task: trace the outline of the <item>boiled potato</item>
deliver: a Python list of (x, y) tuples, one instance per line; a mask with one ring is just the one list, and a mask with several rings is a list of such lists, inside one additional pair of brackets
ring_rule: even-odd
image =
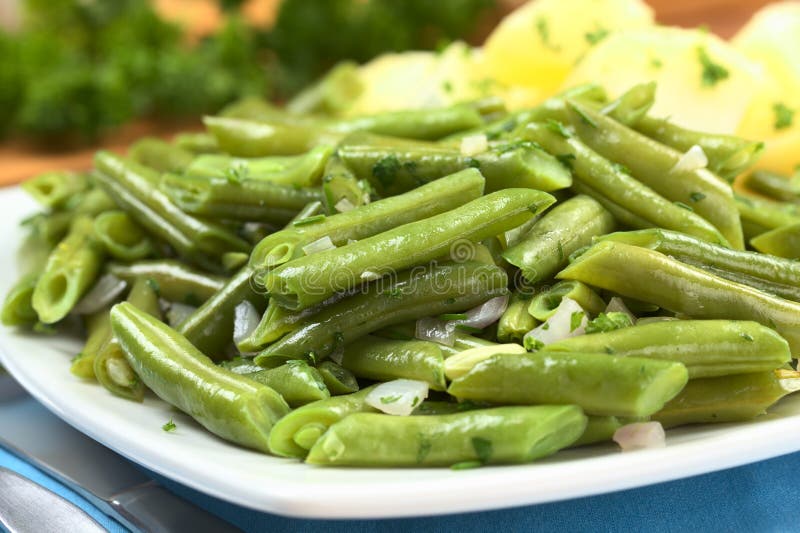
[(532, 0), (508, 15), (491, 34), (484, 45), (487, 75), (508, 86), (518, 86), (535, 88), (545, 97), (553, 94), (561, 85), (577, 61), (594, 46), (619, 29), (641, 28), (653, 26), (653, 11), (641, 0)]

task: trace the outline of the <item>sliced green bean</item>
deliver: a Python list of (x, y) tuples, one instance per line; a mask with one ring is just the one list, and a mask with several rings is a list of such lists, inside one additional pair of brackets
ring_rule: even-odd
[(641, 229), (655, 227), (652, 222), (638, 215), (633, 213), (626, 208), (613, 201), (585, 183), (575, 180), (571, 186), (571, 190), (580, 195), (587, 196), (593, 199), (608, 211), (619, 226), (635, 229)]
[(382, 339), (371, 336), (366, 336), (348, 345), (345, 349), (341, 364), (358, 377), (380, 381), (389, 381), (402, 378), (427, 382), (433, 390), (445, 391), (444, 360), (442, 351), (437, 343), (418, 340), (407, 341)]
[(57, 209), (62, 207), (76, 196), (84, 191), (89, 185), (86, 175), (69, 172), (46, 172), (21, 183), (21, 188), (42, 205), (49, 209)]
[(194, 157), (192, 152), (158, 138), (146, 137), (139, 140), (132, 145), (129, 150), (128, 155), (132, 160), (140, 164), (153, 169), (159, 172), (183, 172), (191, 163)]
[(796, 260), (800, 258), (800, 223), (780, 227), (766, 232), (753, 238), (750, 242), (753, 247), (760, 252), (787, 259)]
[(589, 415), (587, 418), (587, 423), (585, 431), (579, 439), (573, 443), (571, 447), (577, 447), (594, 444), (602, 442), (610, 442), (616, 430), (625, 424), (624, 420), (614, 416), (601, 416)]
[(183, 337), (159, 321), (127, 303), (115, 305), (111, 312), (112, 331), (121, 345), (130, 364), (146, 385), (165, 401), (190, 415), (208, 430), (222, 438), (244, 446), (267, 452), (270, 429), (277, 420), (289, 412), (288, 404), (273, 389), (218, 367)]
[(256, 362), (264, 366), (270, 366), (282, 360), (315, 357), (319, 360), (325, 358), (338, 347), (347, 345), (368, 334), (387, 326), (401, 323), (428, 315), (462, 312), (495, 297), (507, 293), (507, 277), (504, 271), (498, 267), (472, 262), (432, 265), (420, 271), (407, 271), (399, 273), (395, 279), (389, 282), (378, 280), (353, 296), (339, 301), (325, 308), (305, 321), (303, 325), (267, 348), (256, 357)]
[(540, 321), (545, 321), (553, 315), (563, 299), (568, 298), (574, 300), (586, 311), (592, 315), (596, 315), (605, 310), (606, 305), (602, 298), (592, 289), (581, 282), (572, 281), (562, 282), (557, 283), (547, 290), (541, 292), (532, 299), (527, 311), (536, 319)]
[(95, 236), (105, 248), (106, 252), (114, 258), (123, 261), (137, 261), (154, 253), (154, 247), (152, 241), (132, 219), (124, 211), (114, 210), (100, 214), (94, 221), (94, 232)]
[(295, 155), (304, 153), (319, 145), (335, 145), (346, 133), (334, 132), (304, 125), (281, 124), (276, 122), (268, 123), (224, 117), (204, 117), (204, 123), (223, 152), (239, 157), (260, 157), (278, 155)]
[(224, 278), (195, 269), (175, 260), (143, 261), (128, 265), (111, 263), (108, 267), (108, 272), (132, 284), (138, 278), (144, 278), (150, 280), (157, 289), (158, 295), (169, 301), (183, 303), (189, 305), (200, 305), (218, 292), (225, 284)]
[(204, 132), (198, 133), (184, 133), (175, 135), (174, 142), (177, 147), (184, 149), (196, 155), (200, 154), (217, 153), (220, 151), (219, 147), (213, 135)]
[(320, 363), (317, 367), (327, 387), (333, 395), (350, 394), (359, 391), (359, 386), (356, 378), (351, 371), (331, 361), (327, 360)]
[(530, 296), (514, 290), (506, 310), (498, 321), (497, 340), (502, 343), (508, 343), (513, 342), (521, 344), (525, 334), (536, 327), (540, 323), (528, 312), (528, 307), (530, 303)]
[(613, 331), (573, 337), (544, 346), (543, 351), (608, 353), (618, 356), (669, 360), (683, 363), (688, 370), (690, 379), (712, 377), (754, 372), (771, 371), (791, 361), (791, 353), (785, 340), (772, 329), (750, 321), (708, 320), (673, 320), (633, 326)]
[(580, 353), (538, 352), (530, 354), (496, 355), (479, 363), (465, 375), (454, 380), (448, 389), (449, 393), (459, 399), (475, 400), (506, 404), (556, 404), (573, 403), (582, 407), (587, 414), (639, 417), (648, 416), (658, 411), (684, 387), (688, 379), (688, 372), (682, 363), (633, 357), (614, 357), (606, 354)]
[[(356, 287), (371, 279), (377, 279), (387, 274), (425, 263), (449, 253), (457, 260), (467, 246), (469, 256), (473, 253), (467, 241), (478, 241), (501, 233), (520, 225), (552, 204), (556, 200), (544, 192), (527, 189), (506, 189), (475, 200), (451, 211), (422, 220), (406, 224), (348, 245), (297, 259), (268, 272), (265, 277), (264, 284), (271, 298), (275, 298), (280, 304), (291, 309), (303, 309), (323, 301), (338, 292)], [(319, 264), (325, 264), (325, 269), (320, 271)]]
[(304, 361), (290, 361), (283, 365), (272, 369), (262, 369), (248, 360), (224, 362), (219, 365), (238, 374), (270, 387), (281, 395), (291, 407), (298, 407), (316, 401), (325, 399), (330, 397), (330, 393), (324, 382), (323, 377), (317, 369), (309, 365)]
[(331, 426), (309, 451), (306, 462), (312, 464), (347, 466), (402, 466), (406, 467), (445, 466), (477, 461), (477, 465), (490, 464), (527, 463), (552, 454), (576, 441), (584, 431), (587, 420), (580, 408), (571, 405), (555, 406), (502, 407), (469, 411), (446, 415), (412, 416), (403, 417), (369, 413), (355, 413)]
[(357, 179), (353, 173), (339, 158), (338, 154), (334, 154), (327, 162), (323, 176), (323, 198), (327, 213), (332, 214), (364, 205), (370, 202), (369, 190), (365, 190), (365, 182)]
[(34, 326), (39, 320), (38, 315), (32, 304), (32, 299), (40, 274), (39, 272), (32, 272), (21, 277), (9, 290), (6, 295), (0, 315), (0, 321), (7, 326)]
[(85, 318), (85, 324), (87, 339), (82, 350), (73, 360), (69, 371), (74, 375), (81, 378), (95, 380), (94, 363), (97, 355), (103, 347), (111, 338), (111, 333), (109, 307), (105, 307), (99, 311)]
[[(752, 320), (773, 328), (788, 341), (793, 354), (800, 353), (800, 304), (771, 295), (745, 285), (729, 281), (655, 251), (612, 241), (604, 241), (595, 245), (559, 274), (557, 278), (576, 280), (623, 295), (654, 303), (665, 309), (695, 318)], [(657, 283), (653, 283), (651, 273), (657, 273)]]
[(750, 190), (767, 196), (778, 201), (795, 203), (796, 204), (800, 203), (800, 176), (796, 176), (789, 178), (764, 170), (757, 170), (745, 176), (742, 184)]
[(580, 195), (556, 206), (545, 214), (517, 244), (508, 248), (502, 255), (505, 260), (519, 268), (527, 281), (534, 284), (551, 277), (568, 263), (569, 256), (581, 247), (591, 244), (592, 238), (613, 231), (615, 225), (612, 215), (598, 202), (588, 196)]

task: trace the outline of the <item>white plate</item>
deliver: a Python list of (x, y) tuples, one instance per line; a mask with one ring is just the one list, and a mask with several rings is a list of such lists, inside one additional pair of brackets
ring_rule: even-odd
[[(456, 471), (448, 469), (339, 469), (315, 467), (238, 448), (210, 435), (191, 420), (152, 396), (138, 404), (111, 396), (99, 386), (78, 380), (69, 373), (69, 360), (81, 349), (78, 340), (59, 336), (42, 338), (4, 329), (0, 331), (0, 361), (27, 390), (53, 412), (79, 430), (130, 459), (158, 473), (213, 496), (254, 509), (299, 517), (337, 518), (396, 517), (486, 510), (552, 501), (610, 492), (714, 471), (800, 450), (800, 397), (787, 398), (769, 416), (752, 423), (670, 430), (666, 448), (621, 454), (612, 445), (565, 451), (535, 464)], [(0, 212), (4, 214), (0, 237), (6, 251), (0, 263), (0, 290), (4, 293), (16, 277), (14, 254), (23, 234), (17, 223), (35, 207), (17, 188), (0, 191)], [(173, 417), (178, 430), (166, 434), (160, 427)]]

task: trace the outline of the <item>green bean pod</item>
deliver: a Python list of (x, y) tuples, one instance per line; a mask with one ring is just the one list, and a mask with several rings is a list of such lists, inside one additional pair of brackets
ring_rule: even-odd
[(757, 160), (764, 148), (764, 143), (751, 141), (734, 136), (695, 131), (683, 128), (667, 120), (646, 116), (634, 123), (627, 124), (647, 136), (680, 152), (686, 152), (694, 145), (701, 146), (709, 161), (708, 168), (715, 174), (728, 181), (732, 181), (737, 176), (743, 172)]
[(772, 329), (750, 321), (708, 320), (676, 320), (637, 325), (612, 331), (572, 337), (544, 346), (543, 351), (591, 353), (607, 353), (615, 356), (660, 359), (679, 362), (686, 366), (690, 379), (712, 377), (773, 370), (791, 361), (791, 355), (787, 342)]
[(95, 163), (99, 171), (96, 176), (97, 180), (116, 203), (150, 233), (169, 243), (182, 256), (206, 265), (215, 265), (214, 258), (218, 258), (227, 251), (248, 251), (250, 245), (222, 226), (203, 221), (181, 211), (156, 185), (157, 176), (144, 167), (126, 161), (110, 153), (101, 151), (96, 154)]
[(146, 385), (165, 401), (190, 415), (208, 430), (222, 438), (244, 446), (267, 452), (270, 429), (277, 420), (289, 412), (289, 407), (277, 392), (266, 386), (218, 367), (195, 348), (187, 339), (157, 320), (126, 302), (112, 307), (111, 316), (112, 330), (123, 349), (127, 360)]
[(34, 289), (32, 297), (32, 305), (41, 321), (46, 324), (54, 323), (64, 318), (94, 282), (101, 268), (104, 254), (101, 246), (95, 240), (92, 218), (81, 216), (74, 220), (68, 234), (51, 253)]
[(665, 405), (663, 409), (653, 415), (652, 419), (660, 422), (667, 428), (688, 424), (734, 422), (750, 420), (764, 414), (769, 407), (788, 394), (797, 390), (796, 386), (785, 384), (789, 381), (796, 382), (800, 380), (800, 374), (794, 371), (781, 370), (693, 380), (675, 398)]
[(348, 207), (358, 207), (369, 203), (369, 193), (364, 186), (364, 182), (360, 181), (340, 159), (338, 154), (334, 154), (327, 162), (322, 180), (323, 184), (323, 198), (327, 214), (333, 214), (340, 211), (345, 211), (345, 209), (338, 209), (337, 205), (341, 207), (342, 200), (346, 200)]
[(755, 237), (768, 231), (782, 227), (800, 223), (800, 210), (795, 204), (782, 203), (750, 196), (744, 196), (738, 193), (735, 198), (741, 219), (745, 238), (751, 240)]
[(586, 428), (587, 418), (579, 408), (571, 404), (533, 407), (501, 407), (444, 415), (412, 416), (401, 417), (370, 413), (356, 413), (331, 426), (315, 444), (306, 458), (306, 463), (336, 466), (390, 466), (413, 467), (448, 466), (469, 462), (480, 464), (503, 464), (526, 463), (552, 454), (576, 441)]
[[(291, 261), (268, 272), (263, 283), (270, 296), (289, 309), (304, 309), (325, 300), (337, 292), (354, 288), (370, 280), (417, 265), (421, 265), (449, 253), (456, 259), (472, 259), (474, 245), (467, 241), (478, 241), (501, 233), (520, 225), (552, 204), (556, 200), (544, 192), (527, 189), (506, 189), (477, 199), (451, 211), (400, 226), (340, 248), (325, 251)], [(326, 265), (322, 271), (319, 265)]]
[(558, 271), (567, 265), (569, 256), (581, 247), (591, 244), (592, 238), (613, 231), (615, 225), (612, 215), (598, 202), (588, 196), (580, 195), (556, 206), (535, 223), (532, 229), (516, 244), (508, 248), (502, 255), (505, 260), (519, 268), (527, 281), (531, 283), (537, 283), (551, 277)]
[(287, 224), (306, 204), (322, 199), (322, 194), (320, 188), (299, 188), (289, 185), (277, 185), (267, 181), (248, 179), (233, 183), (224, 178), (202, 178), (183, 175), (164, 174), (159, 187), (185, 212), (212, 219), (223, 219), (265, 222), (282, 225)]
[(39, 272), (32, 272), (21, 277), (9, 290), (6, 295), (0, 314), (0, 321), (6, 326), (32, 326), (38, 322), (39, 318), (37, 313), (32, 304), (32, 299), (39, 277)]
[(259, 122), (225, 117), (204, 117), (203, 122), (215, 139), (219, 147), (223, 152), (239, 157), (260, 157), (278, 155), (295, 155), (304, 153), (319, 145), (334, 145), (346, 134), (324, 130), (306, 125), (295, 125)]
[[(699, 268), (690, 266), (656, 251), (611, 241), (604, 241), (596, 244), (557, 276), (561, 279), (570, 279), (656, 304), (665, 309), (696, 318), (743, 320), (752, 320), (773, 328), (788, 341), (793, 354), (800, 354), (800, 304), (768, 294), (756, 289), (715, 276)], [(657, 283), (653, 283), (652, 273), (656, 274)]]
[(94, 217), (107, 211), (118, 209), (113, 199), (100, 187), (94, 187), (79, 196), (72, 211), (76, 215), (85, 215)]
[(286, 103), (286, 110), (294, 114), (300, 114), (319, 113), (337, 115), (346, 110), (351, 104), (363, 91), (363, 83), (359, 74), (358, 64), (350, 61), (344, 61), (337, 64), (326, 73), (321, 79), (302, 90)]
[(382, 339), (371, 336), (366, 336), (345, 347), (341, 365), (351, 371), (358, 377), (380, 381), (389, 381), (402, 378), (427, 382), (433, 390), (446, 391), (444, 371), (444, 359), (438, 343), (418, 340), (405, 341)]
[(351, 371), (329, 360), (320, 363), (317, 367), (323, 379), (326, 386), (332, 395), (338, 395), (349, 394), (359, 391), (359, 386), (356, 377)]
[(304, 361), (290, 361), (283, 365), (270, 369), (264, 369), (255, 365), (248, 360), (222, 362), (220, 366), (267, 386), (278, 392), (291, 407), (298, 407), (312, 402), (329, 398), (330, 394), (319, 371)]
[(372, 412), (376, 410), (365, 403), (365, 398), (375, 386), (371, 386), (352, 394), (337, 396), (311, 403), (294, 410), (276, 422), (269, 437), (269, 445), (271, 453), (285, 457), (304, 458), (315, 443), (327, 430), (330, 426), (352, 414), (360, 412)]
[(616, 222), (618, 226), (635, 229), (642, 229), (654, 227), (652, 222), (634, 213), (600, 193), (595, 189), (582, 182), (575, 180), (570, 188), (574, 193), (592, 198), (608, 211)]
[(124, 211), (112, 210), (100, 214), (94, 221), (94, 234), (98, 241), (104, 246), (106, 251), (111, 257), (123, 261), (134, 261), (142, 259), (154, 253), (154, 246), (151, 240), (139, 226)]
[(87, 337), (86, 341), (82, 350), (73, 360), (70, 367), (70, 372), (76, 376), (85, 379), (96, 379), (94, 369), (94, 362), (97, 355), (103, 347), (111, 338), (111, 333), (109, 307), (105, 307), (99, 311), (89, 316), (85, 320), (85, 325)]
[(699, 215), (716, 227), (734, 249), (744, 249), (744, 244), (741, 226), (731, 187), (719, 179), (706, 169), (678, 170), (676, 166), (683, 155), (577, 102), (569, 102), (569, 121), (580, 139), (590, 148), (602, 156), (626, 167), (636, 179), (668, 200), (688, 205)]
[(751, 245), (760, 252), (771, 255), (796, 261), (800, 256), (800, 223), (780, 227), (766, 232), (759, 235), (750, 240)]
[(256, 357), (255, 362), (265, 367), (283, 360), (315, 357), (319, 360), (325, 358), (338, 347), (347, 345), (368, 334), (387, 326), (401, 323), (421, 317), (449, 313), (461, 312), (507, 292), (507, 277), (504, 271), (498, 267), (472, 262), (431, 265), (419, 271), (406, 271), (399, 273), (395, 279), (388, 283), (378, 279), (363, 290), (352, 296), (333, 303), (308, 319), (302, 326), (268, 347)]
[(497, 340), (502, 343), (509, 343), (513, 342), (521, 344), (525, 334), (536, 327), (539, 323), (528, 311), (528, 307), (530, 303), (530, 298), (527, 294), (523, 294), (519, 291), (514, 291), (512, 295), (506, 310), (498, 321), (497, 334)]
[(237, 346), (240, 352), (247, 353), (260, 350), (269, 344), (276, 341), (285, 335), (295, 330), (301, 326), (303, 320), (318, 312), (320, 308), (315, 306), (301, 311), (291, 311), (279, 305), (274, 300), (270, 299), (261, 320), (250, 336), (239, 342)]
[(474, 104), (466, 103), (440, 108), (383, 112), (366, 116), (344, 119), (330, 124), (330, 128), (335, 131), (349, 133), (361, 131), (402, 138), (426, 140), (436, 140), (460, 131), (468, 130), (481, 126), (484, 122), (479, 109)]
[(477, 364), (466, 374), (454, 380), (447, 391), (460, 400), (475, 400), (506, 404), (559, 404), (572, 403), (580, 406), (587, 414), (638, 417), (648, 416), (658, 411), (684, 387), (688, 379), (688, 373), (683, 364), (675, 362), (631, 357), (614, 357), (606, 354), (588, 353), (539, 352), (528, 354), (495, 355)]
[(181, 147), (167, 142), (158, 138), (146, 137), (137, 141), (129, 148), (128, 155), (131, 159), (137, 163), (153, 169), (159, 172), (174, 172), (179, 173), (184, 171), (191, 163), (194, 158), (194, 153)]
[(184, 133), (176, 135), (173, 140), (176, 146), (197, 155), (213, 153), (218, 153), (220, 150), (218, 145), (214, 136), (206, 132), (198, 133)]
[(563, 299), (568, 298), (574, 300), (586, 311), (593, 316), (605, 311), (606, 304), (600, 296), (589, 287), (580, 282), (572, 281), (566, 282), (562, 281), (537, 294), (530, 302), (528, 312), (536, 319), (543, 322), (550, 318), (556, 311)]
[(20, 187), (40, 204), (49, 209), (60, 209), (77, 195), (83, 192), (89, 185), (86, 175), (69, 172), (47, 172), (34, 177), (23, 182)]
[(76, 214), (72, 211), (56, 211), (47, 213), (40, 213), (26, 219), (20, 224), (30, 229), (30, 234), (53, 246), (63, 239), (68, 232)]
[(535, 123), (527, 125), (520, 134), (531, 140), (539, 143), (547, 150), (570, 162), (576, 181), (580, 181), (610, 200), (640, 218), (646, 220), (652, 225), (691, 234), (708, 241), (721, 244), (728, 244), (724, 236), (710, 223), (698, 215), (669, 201), (627, 173), (624, 169), (601, 156), (558, 124), (552, 123), (544, 124)]
[(635, 85), (624, 93), (619, 97), (606, 105), (594, 102), (585, 102), (581, 101), (582, 105), (587, 105), (593, 109), (598, 109), (600, 112), (625, 125), (636, 124), (645, 116), (655, 103), (655, 98), (657, 85), (654, 81)]
[(571, 447), (577, 447), (611, 441), (616, 430), (625, 425), (624, 419), (614, 416), (604, 416), (588, 415), (586, 429), (579, 439), (572, 444)]
[(108, 272), (132, 284), (138, 278), (144, 278), (150, 280), (157, 289), (158, 295), (169, 301), (183, 303), (189, 305), (200, 305), (219, 291), (225, 284), (224, 278), (197, 270), (178, 261), (172, 260), (153, 260), (139, 262), (129, 265), (111, 263), (108, 267)]
[(794, 261), (753, 252), (732, 250), (726, 247), (711, 244), (691, 236), (660, 229), (650, 229), (639, 231), (614, 233), (599, 238), (599, 240), (619, 242), (648, 248), (669, 256), (691, 265), (699, 267), (721, 277), (775, 294), (784, 298), (800, 301), (800, 264)]
[(396, 195), (455, 172), (469, 168), (478, 168), (486, 179), (486, 187), (489, 192), (511, 187), (530, 188), (546, 191), (552, 191), (568, 187), (572, 182), (570, 174), (555, 158), (534, 144), (523, 142), (504, 143), (472, 156), (463, 155), (458, 149), (437, 145), (402, 145), (364, 144), (344, 142), (337, 153), (343, 162), (358, 178), (367, 179), (381, 196)]
[(749, 190), (765, 195), (777, 201), (794, 203), (796, 204), (800, 203), (800, 177), (796, 176), (789, 178), (764, 170), (756, 170), (749, 174), (742, 180), (742, 184)]

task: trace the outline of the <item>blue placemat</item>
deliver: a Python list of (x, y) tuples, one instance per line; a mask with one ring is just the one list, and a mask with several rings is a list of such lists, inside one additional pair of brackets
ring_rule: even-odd
[[(254, 511), (220, 501), (168, 480), (154, 476), (175, 492), (248, 532), (283, 531), (302, 532), (321, 531), (337, 533), (428, 531), (439, 532), (449, 531), (490, 533), (494, 532), (539, 531), (599, 532), (606, 531), (744, 531), (763, 532), (800, 530), (800, 513), (797, 509), (797, 496), (800, 489), (800, 452), (750, 465), (724, 471), (617, 493), (548, 504), (488, 512), (407, 519), (348, 521), (309, 520), (293, 519)], [(33, 467), (0, 448), (0, 466), (8, 467), (54, 491), (81, 507), (112, 532), (126, 531), (118, 523), (99, 512), (83, 498)]]

